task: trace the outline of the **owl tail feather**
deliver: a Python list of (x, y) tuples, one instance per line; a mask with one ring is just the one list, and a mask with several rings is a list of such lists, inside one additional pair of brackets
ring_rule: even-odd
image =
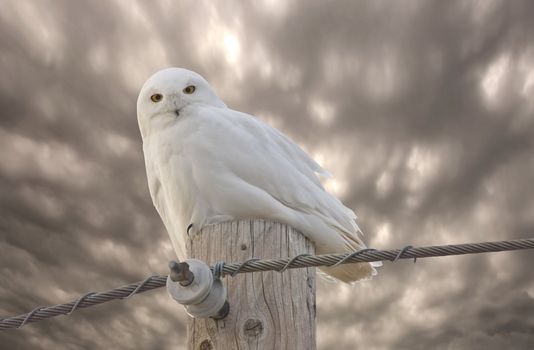
[[(319, 274), (328, 280), (340, 281), (351, 285), (355, 285), (355, 282), (362, 280), (370, 279), (378, 274), (375, 268), (381, 267), (383, 262), (377, 261), (379, 262), (374, 262), (366, 263), (368, 262), (344, 264), (334, 267), (319, 267)], [(367, 248), (365, 244), (360, 240), (358, 236), (350, 234), (342, 233), (342, 235), (345, 239), (345, 246), (346, 252), (353, 252)], [(317, 254), (327, 254), (332, 252), (322, 251), (318, 248)]]
[(341, 281), (348, 284), (353, 285), (358, 281), (372, 278), (372, 277), (377, 275), (377, 272), (372, 263), (354, 263), (350, 264), (346, 264), (340, 265), (336, 267), (320, 267), (319, 273), (322, 277), (328, 280), (336, 280)]

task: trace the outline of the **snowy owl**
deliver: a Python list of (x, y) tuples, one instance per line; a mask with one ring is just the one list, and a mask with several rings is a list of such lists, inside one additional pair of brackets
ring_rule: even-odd
[[(137, 114), (142, 139), (149, 189), (154, 204), (166, 227), (178, 257), (184, 260), (186, 236), (197, 232), (205, 225), (238, 219), (253, 218), (273, 220), (289, 225), (301, 232), (314, 242), (317, 254), (340, 253), (365, 248), (354, 212), (323, 188), (318, 176), (326, 176), (327, 172), (291, 140), (276, 129), (253, 116), (228, 108), (200, 74), (181, 68), (169, 68), (156, 73), (147, 80), (140, 91), (137, 103)], [(349, 283), (377, 274), (372, 263), (345, 264), (335, 268), (322, 268), (323, 272), (341, 281)]]

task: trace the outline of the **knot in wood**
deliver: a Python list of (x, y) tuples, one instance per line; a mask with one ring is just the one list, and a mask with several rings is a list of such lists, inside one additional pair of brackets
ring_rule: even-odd
[(248, 337), (257, 337), (263, 333), (263, 324), (260, 320), (256, 319), (248, 319), (245, 323), (243, 329), (244, 327), (244, 334)]
[(212, 350), (213, 348), (211, 341), (209, 339), (205, 339), (200, 345), (199, 348), (199, 350)]

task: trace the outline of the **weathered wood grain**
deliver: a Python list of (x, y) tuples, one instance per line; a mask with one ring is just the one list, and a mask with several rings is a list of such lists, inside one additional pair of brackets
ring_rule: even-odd
[[(225, 350), (230, 349), (316, 349), (315, 310), (315, 268), (309, 268), (288, 270), (282, 273), (274, 272), (261, 272), (240, 274), (235, 277), (225, 277), (225, 283), (228, 289), (228, 300), (230, 304), (230, 313), (224, 320), (216, 321), (212, 319), (190, 319), (188, 325), (188, 349), (202, 350), (217, 349)], [(313, 244), (303, 235), (288, 226), (278, 223), (261, 220), (242, 220), (207, 226), (188, 242), (188, 256), (200, 259), (212, 265), (218, 261), (233, 262), (241, 262), (253, 257), (260, 258), (286, 258), (302, 253), (314, 254)]]

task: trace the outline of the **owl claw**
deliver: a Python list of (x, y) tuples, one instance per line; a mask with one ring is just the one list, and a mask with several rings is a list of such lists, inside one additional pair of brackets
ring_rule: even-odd
[(191, 224), (188, 225), (190, 226), (188, 226), (186, 231), (188, 236), (190, 236), (189, 232), (190, 230), (193, 226), (192, 222)]

